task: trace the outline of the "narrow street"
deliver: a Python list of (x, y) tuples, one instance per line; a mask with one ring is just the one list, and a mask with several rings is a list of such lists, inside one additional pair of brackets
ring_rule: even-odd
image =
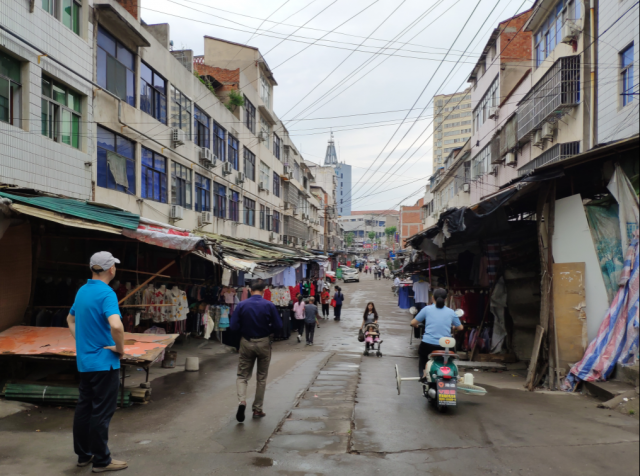
[[(441, 415), (428, 406), (417, 384), (405, 382), (402, 395), (397, 395), (393, 368), (397, 363), (403, 375), (411, 376), (417, 372), (416, 343), (409, 345), (409, 313), (398, 308), (388, 280), (375, 281), (369, 274), (359, 283), (342, 285), (347, 299), (341, 322), (323, 321), (316, 333), (316, 345), (308, 348), (294, 339), (275, 343), (265, 406), (267, 417), (259, 421), (249, 419), (242, 425), (235, 421), (236, 398), (235, 393), (236, 354), (218, 353), (201, 359), (199, 373), (176, 372), (162, 377), (163, 369), (155, 369), (151, 404), (117, 411), (110, 428), (110, 447), (114, 457), (128, 461), (130, 475), (356, 475), (374, 474), (417, 475), (592, 475), (613, 474), (625, 476), (638, 475), (638, 420), (615, 412), (597, 409), (595, 400), (576, 394), (534, 394), (522, 391), (522, 371), (498, 373), (475, 372), (477, 382), (490, 392), (485, 398), (460, 397), (459, 408)], [(90, 468), (76, 468), (71, 433), (73, 410), (43, 406), (0, 419), (0, 473), (4, 476), (67, 475), (90, 474)], [(384, 357), (362, 357), (362, 345), (356, 339), (363, 308), (369, 300), (375, 302), (380, 313)], [(178, 365), (185, 362), (178, 344)]]

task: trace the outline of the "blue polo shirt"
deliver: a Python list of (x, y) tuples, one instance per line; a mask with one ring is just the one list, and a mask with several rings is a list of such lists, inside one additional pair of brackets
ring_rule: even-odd
[(422, 341), (428, 344), (435, 345), (439, 345), (440, 338), (445, 337), (452, 337), (451, 332), (452, 326), (461, 326), (460, 320), (453, 310), (445, 306), (439, 310), (435, 304), (423, 308), (418, 314), (415, 319), (421, 323), (425, 323), (425, 331)]
[(255, 339), (268, 337), (276, 331), (282, 329), (283, 326), (281, 317), (275, 305), (271, 302), (258, 295), (254, 295), (237, 305), (230, 319), (230, 329), (239, 333), (246, 339)]
[(76, 318), (76, 342), (77, 364), (79, 372), (90, 372), (115, 370), (120, 368), (119, 355), (103, 347), (116, 345), (111, 335), (111, 328), (107, 319), (113, 315), (121, 315), (116, 294), (106, 283), (98, 280), (88, 280), (87, 284), (80, 288), (77, 294), (70, 314)]

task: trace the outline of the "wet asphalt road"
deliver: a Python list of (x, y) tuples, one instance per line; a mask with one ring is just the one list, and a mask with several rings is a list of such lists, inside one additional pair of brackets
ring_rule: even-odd
[[(177, 372), (152, 380), (153, 400), (150, 404), (117, 411), (110, 429), (110, 447), (115, 458), (127, 460), (131, 467), (121, 474), (140, 476), (177, 475), (384, 475), (545, 475), (639, 475), (639, 432), (637, 420), (595, 408), (595, 401), (578, 395), (547, 395), (526, 393), (508, 379), (514, 376), (477, 373), (477, 382), (490, 390), (485, 398), (460, 397), (460, 406), (447, 414), (439, 414), (429, 407), (417, 384), (405, 382), (401, 397), (396, 392), (394, 366), (398, 365), (403, 375), (412, 376), (417, 372), (417, 343), (410, 345), (409, 313), (397, 308), (390, 281), (364, 276), (362, 282), (342, 285), (346, 300), (341, 322), (323, 321), (316, 333), (315, 346), (307, 347), (294, 340), (275, 343), (263, 420), (235, 423), (235, 379), (237, 354), (203, 355), (199, 373)], [(44, 407), (0, 419), (0, 476), (89, 475), (90, 468), (76, 469), (71, 436), (72, 410)], [(384, 357), (362, 357), (363, 345), (357, 342), (357, 333), (367, 301), (374, 301), (380, 314)]]

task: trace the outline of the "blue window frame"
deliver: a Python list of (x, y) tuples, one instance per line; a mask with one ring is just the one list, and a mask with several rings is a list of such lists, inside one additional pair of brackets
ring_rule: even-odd
[(153, 117), (162, 123), (167, 124), (167, 95), (166, 80), (145, 64), (141, 62), (140, 71), (141, 80), (140, 89), (140, 109)]
[(130, 105), (135, 107), (135, 55), (103, 28), (98, 27), (97, 70), (98, 84), (105, 89), (119, 97)]
[(202, 111), (199, 107), (195, 106), (194, 109), (194, 143), (198, 146), (204, 148), (210, 148), (210, 119), (208, 115)]
[(172, 204), (178, 205), (188, 209), (192, 209), (192, 170), (175, 162), (172, 162), (172, 187), (171, 191), (172, 197)]
[(622, 95), (622, 103), (623, 107), (633, 102), (634, 98), (634, 94), (636, 94), (634, 82), (634, 45), (631, 45), (620, 54), (621, 58)]
[(239, 170), (239, 141), (235, 137), (228, 133), (228, 160), (232, 165), (235, 170)]
[(240, 201), (240, 196), (239, 192), (232, 191), (230, 195), (229, 208), (229, 219), (235, 222), (239, 222), (240, 216), (239, 212), (240, 206), (239, 207)]
[(168, 203), (167, 182), (167, 159), (164, 157), (142, 146), (141, 161), (142, 165), (141, 170), (141, 197), (163, 203)]
[(136, 191), (135, 156), (135, 143), (113, 132), (98, 126), (97, 129), (97, 158), (98, 162), (97, 183), (100, 187), (111, 189), (130, 194), (135, 195)]
[(214, 215), (219, 218), (226, 219), (227, 217), (227, 197), (226, 195), (227, 191), (226, 187), (220, 184), (214, 182)]
[(218, 123), (214, 122), (213, 131), (213, 149), (214, 153), (220, 161), (225, 162), (226, 160), (226, 130), (219, 125)]
[(535, 59), (536, 67), (539, 67), (542, 63), (562, 40), (562, 27), (567, 20), (577, 20), (581, 18), (581, 0), (560, 0), (556, 5), (548, 10), (548, 15), (540, 29), (534, 34), (535, 50)]
[(195, 210), (199, 212), (206, 211), (211, 211), (211, 180), (201, 175), (196, 173), (195, 176)]

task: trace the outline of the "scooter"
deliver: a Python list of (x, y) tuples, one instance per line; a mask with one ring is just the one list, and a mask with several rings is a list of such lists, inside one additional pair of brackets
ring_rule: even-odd
[(418, 381), (422, 383), (424, 396), (439, 412), (445, 412), (451, 407), (457, 406), (457, 395), (458, 391), (466, 395), (483, 396), (488, 392), (484, 388), (474, 385), (474, 375), (469, 373), (465, 374), (464, 378), (460, 378), (458, 368), (454, 361), (460, 357), (456, 354), (449, 351), (457, 345), (455, 339), (451, 337), (442, 337), (439, 343), (446, 351), (436, 351), (431, 354), (425, 370), (426, 379), (417, 378), (401, 378), (397, 364), (396, 367), (396, 376), (398, 395), (401, 395), (401, 386), (403, 381)]

